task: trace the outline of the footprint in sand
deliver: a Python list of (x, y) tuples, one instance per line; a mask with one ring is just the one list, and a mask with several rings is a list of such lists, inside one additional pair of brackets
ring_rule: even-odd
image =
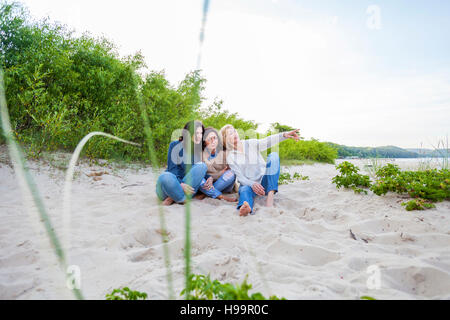
[[(148, 247), (160, 244), (162, 243), (162, 231), (159, 229), (155, 229), (141, 228), (133, 231), (127, 230), (123, 230), (125, 234), (122, 239), (121, 244), (121, 248), (126, 249), (140, 247)], [(172, 236), (169, 231), (167, 234), (169, 241), (171, 240)]]
[(450, 274), (433, 267), (402, 267), (398, 268), (391, 268), (383, 270), (381, 274), (382, 276), (382, 280), (395, 289), (414, 295), (419, 295), (431, 298), (449, 293), (450, 283)]
[(281, 239), (282, 240), (277, 240), (273, 243), (267, 248), (267, 252), (272, 256), (276, 256), (278, 258), (286, 260), (291, 260), (297, 263), (314, 266), (319, 266), (324, 265), (337, 260), (341, 258), (339, 253), (330, 251), (316, 246), (312, 246), (300, 244), (290, 243), (285, 240)]
[(151, 248), (144, 250), (128, 255), (128, 259), (132, 262), (141, 262), (145, 261), (152, 260), (156, 259), (155, 250), (152, 248)]
[(18, 267), (31, 265), (35, 263), (38, 259), (38, 251), (32, 250), (26, 250), (26, 251), (9, 255), (0, 259), (0, 268), (14, 267)]

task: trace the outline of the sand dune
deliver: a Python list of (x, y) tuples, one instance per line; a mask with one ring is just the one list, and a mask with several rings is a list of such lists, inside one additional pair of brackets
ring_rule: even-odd
[[(280, 186), (273, 208), (265, 208), (263, 199), (256, 200), (256, 214), (245, 218), (239, 217), (234, 204), (212, 199), (192, 202), (192, 260), (194, 273), (210, 273), (213, 278), (228, 282), (241, 282), (247, 273), (255, 291), (268, 295), (274, 294), (291, 299), (357, 299), (365, 294), (380, 299), (450, 299), (450, 202), (437, 203), (436, 209), (420, 212), (407, 212), (400, 204), (398, 195), (392, 193), (382, 197), (374, 195), (355, 195), (353, 191), (337, 190), (330, 180), (337, 174), (334, 165), (316, 164), (309, 166), (291, 167), (283, 169), (309, 176), (310, 180)], [(114, 287), (126, 286), (148, 293), (150, 299), (166, 299), (168, 294), (158, 207), (155, 192), (155, 179), (150, 168), (121, 168), (84, 164), (78, 167), (72, 191), (71, 242), (66, 251), (70, 264), (79, 266), (81, 273), (81, 289), (87, 299), (103, 299)], [(0, 299), (69, 299), (74, 297), (66, 287), (63, 273), (59, 268), (45, 232), (36, 211), (29, 207), (29, 200), (22, 195), (13, 170), (5, 163), (0, 164)], [(30, 167), (50, 214), (54, 228), (59, 236), (70, 231), (63, 229), (61, 216), (64, 172), (41, 162), (32, 162)], [(184, 206), (175, 205), (165, 209), (165, 213), (175, 293), (178, 297), (184, 285)], [(380, 289), (371, 289), (367, 286), (369, 266), (378, 266), (380, 273)], [(396, 163), (403, 167), (410, 167), (415, 164), (411, 160)], [(100, 176), (88, 176), (91, 172), (106, 172)], [(351, 160), (362, 168), (360, 160)]]

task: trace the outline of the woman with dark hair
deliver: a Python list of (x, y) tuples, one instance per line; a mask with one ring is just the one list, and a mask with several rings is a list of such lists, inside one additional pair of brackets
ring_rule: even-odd
[(235, 175), (228, 166), (226, 162), (226, 157), (221, 140), (217, 131), (214, 128), (210, 127), (205, 130), (203, 146), (203, 151), (202, 160), (207, 166), (207, 172), (204, 181), (202, 181), (200, 189), (205, 195), (215, 199), (224, 200), (231, 202), (237, 202), (237, 198), (228, 196), (222, 194), (222, 192), (231, 192), (234, 186), (236, 178)]
[(186, 200), (186, 196), (191, 197), (196, 194), (205, 176), (207, 169), (206, 164), (202, 162), (202, 155), (203, 137), (205, 130), (203, 124), (199, 121), (191, 121), (186, 124), (178, 141), (171, 142), (168, 152), (167, 167), (166, 171), (159, 176), (156, 186), (156, 192), (163, 205), (170, 205), (174, 203), (184, 204)]

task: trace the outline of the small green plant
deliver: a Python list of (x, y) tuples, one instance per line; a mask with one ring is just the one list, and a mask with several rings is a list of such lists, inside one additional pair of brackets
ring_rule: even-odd
[(407, 211), (419, 210), (423, 210), (428, 209), (435, 208), (435, 205), (432, 203), (427, 202), (423, 199), (415, 199), (410, 201), (402, 203), (402, 206), (406, 206), (405, 207)]
[(310, 180), (308, 176), (303, 176), (299, 173), (297, 172), (296, 171), (292, 177), (291, 174), (287, 172), (283, 173), (280, 173), (279, 181), (279, 185), (286, 185), (290, 183), (294, 183), (296, 181), (302, 180), (302, 181), (306, 180)]
[(363, 175), (359, 174), (359, 168), (353, 164), (347, 161), (343, 161), (340, 165), (336, 166), (336, 169), (340, 171), (340, 174), (334, 177), (332, 181), (336, 186), (339, 190), (341, 187), (353, 189), (355, 193), (363, 193), (367, 194), (367, 191), (360, 187), (370, 187), (370, 179), (368, 175)]
[(107, 294), (106, 295), (106, 300), (146, 300), (147, 298), (147, 293), (132, 290), (127, 287), (123, 287), (125, 288), (114, 289), (111, 293)]
[(380, 168), (376, 171), (376, 176), (380, 178), (385, 178), (398, 175), (400, 172), (399, 166), (392, 164), (388, 164)]
[[(187, 297), (188, 300), (268, 300), (261, 293), (257, 293), (249, 294), (248, 290), (252, 289), (252, 285), (247, 283), (247, 275), (242, 283), (235, 285), (228, 283), (223, 284), (217, 280), (211, 280), (210, 276), (192, 274), (190, 277), (190, 291)], [(279, 298), (275, 296), (271, 296), (269, 300), (287, 300), (284, 298)], [(180, 294), (182, 296), (186, 294), (186, 289), (183, 289)]]
[(377, 300), (375, 298), (368, 296), (361, 296), (360, 299), (363, 300)]
[(300, 174), (296, 172), (295, 174), (294, 172), (294, 177), (293, 175), (294, 180), (309, 180), (309, 176), (303, 176)]

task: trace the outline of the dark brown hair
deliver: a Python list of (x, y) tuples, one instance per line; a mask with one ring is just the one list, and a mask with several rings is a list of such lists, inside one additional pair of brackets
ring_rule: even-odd
[(205, 129), (203, 137), (203, 145), (202, 149), (203, 151), (206, 147), (206, 139), (210, 132), (216, 133), (215, 134), (218, 140), (218, 144), (217, 148), (221, 147), (222, 142), (220, 141), (222, 140), (218, 132), (215, 128), (211, 127), (209, 127)]

